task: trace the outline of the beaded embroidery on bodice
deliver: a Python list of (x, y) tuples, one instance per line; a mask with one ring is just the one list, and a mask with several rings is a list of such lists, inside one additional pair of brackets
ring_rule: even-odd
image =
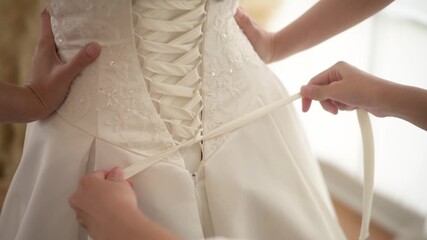
[[(251, 95), (256, 87), (240, 78), (233, 77), (233, 72), (244, 67), (258, 67), (263, 65), (251, 48), (241, 44), (241, 34), (237, 34), (238, 29), (233, 17), (238, 1), (180, 0), (94, 0), (62, 1), (48, 0), (52, 17), (52, 24), (55, 37), (61, 57), (67, 61), (83, 46), (92, 41), (98, 41), (103, 47), (100, 58), (86, 70), (73, 84), (69, 96), (57, 113), (69, 122), (94, 135), (121, 147), (134, 150), (143, 155), (148, 156), (184, 141), (237, 117), (242, 113), (230, 104), (222, 105), (235, 98), (234, 104), (244, 109), (239, 102), (247, 100), (241, 94)], [(211, 140), (203, 147), (211, 153), (220, 146), (227, 136), (225, 135)], [(208, 37), (208, 44), (218, 46), (211, 49), (205, 46)], [(75, 28), (83, 21), (86, 28)], [(205, 52), (211, 57), (204, 59)]]
[[(150, 218), (186, 239), (200, 239), (218, 235), (255, 239), (274, 239), (280, 236), (295, 239), (345, 239), (329, 209), (326, 188), (301, 132), (293, 108), (283, 107), (300, 96), (288, 96), (279, 81), (258, 56), (233, 18), (238, 0), (47, 0), (56, 42), (61, 58), (67, 62), (87, 44), (94, 41), (102, 46), (101, 56), (75, 80), (63, 105), (52, 117), (29, 125), (24, 156), (17, 177), (12, 185), (7, 206), (0, 220), (0, 232), (7, 232), (7, 239), (73, 239), (85, 236), (78, 228), (74, 213), (66, 201), (76, 187), (79, 177), (90, 171), (123, 167), (125, 178), (134, 178), (140, 207)], [(188, 166), (188, 159), (194, 159), (197, 169)], [(55, 205), (55, 214), (45, 215)], [(308, 231), (303, 227), (308, 224), (313, 227)]]

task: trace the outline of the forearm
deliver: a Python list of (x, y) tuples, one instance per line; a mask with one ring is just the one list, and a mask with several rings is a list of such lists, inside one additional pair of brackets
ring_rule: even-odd
[(140, 232), (142, 237), (140, 238), (135, 238), (135, 240), (138, 239), (142, 239), (163, 240), (176, 240), (180, 239), (178, 237), (159, 225), (144, 217), (145, 219), (144, 229), (139, 229), (139, 233)]
[(388, 88), (384, 89), (384, 93), (382, 95), (382, 104), (384, 111), (387, 116), (397, 117), (405, 120), (427, 131), (427, 90), (415, 87), (402, 85), (398, 84), (391, 84)]
[(122, 211), (120, 215), (115, 218), (121, 222), (114, 225), (115, 231), (108, 234), (108, 239), (116, 239), (139, 240), (145, 239), (156, 240), (178, 240), (179, 238), (164, 228), (149, 219), (145, 216), (138, 209), (136, 210), (135, 209), (128, 211)]
[(274, 51), (273, 61), (277, 61), (314, 46), (347, 29), (366, 19), (390, 4), (393, 0), (321, 0), (311, 8), (304, 14), (292, 23), (280, 31), (276, 33), (273, 39)]
[(27, 87), (22, 87), (6, 83), (0, 82), (0, 122), (27, 122), (34, 121), (37, 117), (34, 113), (40, 112), (38, 108), (39, 106), (38, 104), (32, 105), (37, 98), (35, 99), (31, 89)]

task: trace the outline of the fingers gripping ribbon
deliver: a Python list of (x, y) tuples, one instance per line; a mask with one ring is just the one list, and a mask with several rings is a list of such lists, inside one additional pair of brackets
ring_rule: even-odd
[[(134, 164), (124, 169), (124, 174), (126, 179), (131, 177), (168, 157), (182, 148), (188, 147), (201, 141), (217, 137), (224, 134), (238, 129), (266, 116), (278, 108), (283, 107), (302, 97), (300, 94), (296, 94), (283, 99), (265, 106), (222, 125), (211, 131), (203, 133), (203, 136), (200, 131), (195, 137), (184, 142), (154, 156), (146, 158), (146, 161)], [(361, 131), (363, 143), (364, 166), (363, 209), (362, 225), (359, 240), (366, 239), (369, 235), (369, 224), (371, 215), (373, 195), (375, 159), (374, 148), (373, 133), (371, 124), (368, 113), (362, 109), (358, 109), (357, 112), (359, 124)]]

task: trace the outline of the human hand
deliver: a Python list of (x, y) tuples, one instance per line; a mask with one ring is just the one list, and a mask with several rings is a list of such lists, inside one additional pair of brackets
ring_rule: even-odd
[(75, 77), (92, 62), (97, 59), (100, 53), (100, 45), (93, 43), (88, 45), (78, 53), (67, 63), (63, 63), (58, 56), (51, 27), (50, 16), (49, 12), (45, 9), (41, 14), (41, 35), (36, 48), (33, 60), (29, 79), (25, 86), (26, 92), (29, 96), (25, 101), (28, 103), (22, 105), (28, 106), (27, 112), (29, 112), (29, 121), (47, 117), (59, 107), (63, 102), (71, 84)]
[(122, 170), (118, 168), (113, 168), (110, 172), (100, 171), (92, 173), (81, 178), (77, 189), (69, 199), (70, 206), (75, 210), (77, 220), (87, 231), (89, 235), (95, 239), (101, 239), (105, 240), (112, 239), (132, 239), (125, 236), (132, 233), (128, 229), (138, 222), (144, 219), (140, 211), (137, 206), (137, 199), (131, 186), (124, 178)]
[(244, 10), (240, 7), (236, 11), (235, 18), (237, 23), (243, 31), (255, 50), (258, 54), (261, 59), (266, 63), (270, 63), (274, 61), (275, 41), (274, 34), (267, 31), (260, 27), (254, 20), (250, 18)]
[(379, 78), (362, 71), (347, 63), (343, 62), (340, 62), (316, 76), (305, 86), (301, 87), (301, 94), (303, 98), (302, 103), (302, 108), (303, 112), (307, 112), (310, 108), (312, 100), (318, 100), (325, 110), (333, 114), (337, 114), (339, 110), (352, 110), (356, 108), (362, 108), (375, 115), (381, 117), (386, 116), (381, 102), (383, 90), (389, 87), (392, 83)]

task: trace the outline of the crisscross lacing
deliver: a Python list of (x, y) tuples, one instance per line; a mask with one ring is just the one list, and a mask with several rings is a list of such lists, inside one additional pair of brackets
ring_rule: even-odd
[(165, 0), (153, 0), (151, 1), (137, 1), (133, 7), (135, 36), (139, 59), (150, 94), (150, 96), (160, 115), (175, 141), (179, 143), (192, 138), (201, 133), (202, 129), (201, 115), (203, 108), (203, 100), (201, 94), (202, 81), (201, 76), (202, 58), (201, 49), (203, 37), (202, 29), (206, 14), (205, 9), (206, 0), (177, 1)]
[[(201, 94), (202, 81), (201, 76), (202, 57), (201, 48), (203, 37), (202, 27), (206, 16), (205, 8), (206, 0), (147, 0), (136, 2), (133, 13), (135, 21), (134, 25), (136, 42), (139, 58), (145, 79), (149, 88), (150, 96), (165, 124), (168, 128), (177, 145), (148, 158), (143, 162), (135, 163), (124, 170), (125, 177), (128, 178), (144, 170), (183, 148), (189, 147), (204, 140), (219, 136), (225, 133), (233, 131), (263, 117), (273, 111), (299, 98), (299, 93), (263, 107), (255, 111), (220, 126), (202, 135), (202, 125), (201, 116), (203, 108), (203, 100)], [(373, 193), (374, 171), (374, 152), (372, 131), (368, 115), (362, 110), (358, 110), (359, 123), (362, 131), (364, 146), (364, 171), (365, 177), (363, 203), (363, 217), (359, 239), (366, 239), (369, 234), (369, 224), (371, 213)]]

